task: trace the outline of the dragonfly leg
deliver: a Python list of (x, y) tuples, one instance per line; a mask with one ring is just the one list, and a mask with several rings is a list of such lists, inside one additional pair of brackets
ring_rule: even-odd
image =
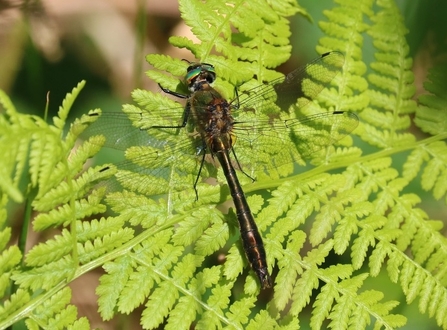
[(180, 125), (170, 126), (151, 126), (151, 128), (155, 128), (159, 129), (162, 128), (184, 128), (186, 125), (189, 117), (190, 111), (190, 103), (188, 102), (183, 113), (183, 117), (182, 122)]
[(239, 98), (239, 94), (238, 89), (235, 85), (234, 92), (236, 97), (235, 98), (233, 101), (236, 100), (236, 104), (233, 105), (234, 110), (235, 109), (239, 109), (240, 105)]
[(179, 98), (186, 99), (190, 97), (191, 96), (179, 93), (172, 91), (169, 89), (162, 87), (159, 83), (159, 86), (162, 90), (164, 92), (171, 95), (175, 96)]
[(199, 169), (195, 180), (194, 185), (193, 185), (196, 196), (196, 201), (198, 201), (198, 195), (197, 184), (200, 178), (200, 175), (205, 161), (206, 151), (206, 147), (205, 144), (202, 148), (202, 151), (203, 155), (201, 160)]
[(232, 152), (238, 166), (240, 171), (246, 176), (252, 180), (253, 183), (255, 180), (255, 178), (254, 178), (244, 171), (239, 161), (235, 152), (234, 148), (232, 148)]

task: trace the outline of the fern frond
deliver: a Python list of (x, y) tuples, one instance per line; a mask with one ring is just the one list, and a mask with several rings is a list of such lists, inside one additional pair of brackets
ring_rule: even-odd
[(422, 104), (418, 108), (416, 112), (415, 124), (423, 131), (432, 135), (443, 134), (447, 133), (447, 101), (444, 92), (447, 85), (447, 65), (439, 65), (429, 70), (428, 79), (424, 84), (426, 90), (432, 94), (428, 95), (421, 95), (418, 100)]
[(425, 168), (422, 173), (421, 184), (423, 189), (427, 191), (432, 191), (434, 197), (439, 200), (446, 194), (447, 190), (446, 176), (447, 174), (447, 144), (443, 141), (437, 141), (439, 142), (434, 142), (423, 147), (425, 156), (427, 155)]
[(130, 274), (132, 273), (132, 269), (135, 264), (134, 260), (129, 256), (125, 255), (117, 259), (113, 262), (106, 263), (102, 266), (106, 270), (107, 274), (101, 277), (99, 286), (97, 287), (96, 292), (99, 296), (98, 302), (99, 304), (99, 312), (104, 320), (110, 320), (113, 316), (116, 307), (122, 291), (129, 279)]
[[(79, 245), (82, 256), (79, 260), (76, 245), (76, 219), (100, 212), (104, 212), (105, 208), (101, 201), (105, 193), (104, 189), (95, 189), (89, 197), (85, 196), (100, 179), (107, 177), (108, 173), (101, 173), (100, 168), (90, 169), (82, 174), (85, 161), (99, 150), (98, 144), (86, 144), (77, 151), (69, 161), (67, 159), (83, 127), (74, 125), (64, 139), (63, 131), (68, 112), (76, 97), (84, 85), (82, 81), (67, 97), (59, 111), (59, 117), (54, 118), (54, 126), (49, 125), (39, 118), (16, 113), (2, 92), (2, 103), (8, 107), (9, 122), (2, 116), (0, 121), (7, 129), (1, 134), (0, 142), (10, 156), (7, 167), (3, 167), (10, 178), (11, 187), (1, 191), (2, 201), (6, 200), (6, 192), (11, 192), (25, 176), (29, 177), (29, 188), (34, 190), (30, 204), (34, 210), (40, 212), (34, 222), (34, 229), (41, 230), (62, 225), (71, 229), (62, 228), (60, 235), (56, 234), (53, 238), (33, 247), (25, 256), (24, 261), (20, 260), (20, 252), (15, 248), (4, 249), (9, 239), (7, 230), (0, 235), (3, 257), (9, 255), (9, 262), (5, 259), (0, 262), (3, 266), (0, 287), (3, 295), (8, 287), (13, 288), (9, 303), (5, 298), (3, 308), (15, 308), (5, 311), (5, 318), (1, 320), (0, 328), (11, 324), (15, 317), (26, 318), (27, 325), (33, 329), (37, 326), (56, 329), (80, 327), (89, 328), (88, 320), (84, 318), (78, 319), (76, 308), (68, 304), (57, 305), (47, 299), (63, 292), (56, 289), (61, 283), (67, 282), (75, 276), (79, 261), (86, 262), (127, 242), (132, 236), (127, 235), (128, 229), (119, 228), (106, 249), (107, 236), (97, 238), (94, 252), (83, 249), (89, 242)], [(45, 307), (46, 314), (36, 310), (36, 306), (46, 306), (46, 304), (54, 305), (54, 309)], [(19, 294), (22, 300), (22, 305), (11, 305)], [(33, 293), (33, 302), (29, 295), (23, 295), (23, 291)], [(20, 200), (21, 196), (8, 193), (13, 198)], [(11, 267), (13, 260), (15, 264), (14, 271)], [(12, 282), (19, 290), (11, 287)]]
[(363, 1), (361, 2), (349, 0), (339, 1), (340, 6), (334, 8), (323, 12), (328, 19), (328, 21), (319, 22), (320, 29), (325, 33), (325, 37), (321, 38), (317, 47), (317, 52), (322, 53), (334, 50), (342, 51), (350, 65), (345, 67), (341, 76), (336, 77), (336, 83), (339, 88), (339, 95), (343, 95), (343, 98), (338, 97), (337, 109), (345, 111), (360, 111), (365, 109), (369, 103), (369, 97), (367, 92), (368, 84), (366, 80), (363, 76), (366, 70), (366, 68), (361, 58), (363, 38), (362, 34), (367, 27), (362, 22), (363, 16), (371, 11), (370, 7), (372, 1)]
[(0, 306), (0, 325), (4, 326), (7, 322), (9, 317), (13, 316), (29, 302), (31, 298), (27, 291), (19, 288), (16, 292), (10, 295), (9, 299), (8, 299), (2, 303), (2, 306)]
[(218, 249), (223, 247), (227, 241), (228, 237), (228, 225), (220, 223), (214, 223), (211, 227), (207, 229), (201, 237), (197, 240), (196, 245), (196, 252), (200, 255), (209, 255), (217, 251)]
[[(200, 41), (200, 46), (183, 37), (170, 37), (170, 43), (176, 47), (188, 49), (200, 62), (213, 63), (218, 73), (218, 79), (224, 79), (220, 84), (223, 95), (232, 95), (234, 87), (243, 84), (250, 88), (250, 79), (256, 76), (258, 82), (271, 80), (280, 76), (277, 72), (271, 69), (285, 62), (291, 54), (291, 48), (288, 40), (290, 36), (289, 23), (284, 17), (304, 10), (293, 3), (276, 3), (277, 10), (273, 10), (268, 2), (258, 2), (254, 3), (238, 0), (223, 3), (216, 0), (204, 7), (201, 2), (194, 0), (181, 1), (180, 8), (182, 16)], [(187, 64), (174, 59), (169, 59), (165, 56), (147, 55), (146, 60), (155, 67), (161, 69), (166, 69), (174, 75), (183, 75)], [(147, 75), (163, 86), (175, 91), (179, 85), (178, 80), (161, 76), (155, 71), (149, 71)], [(212, 55), (215, 51), (224, 56)], [(225, 24), (223, 24), (221, 17), (225, 17)], [(232, 28), (237, 29), (237, 33), (232, 32)]]
[[(279, 326), (275, 319), (266, 311), (262, 310), (258, 313), (257, 313), (247, 326), (246, 325), (245, 329), (250, 330), (252, 330), (264, 328), (266, 329), (279, 328)], [(293, 321), (287, 326), (291, 329), (299, 327), (298, 326), (298, 321), (296, 318), (293, 323)]]
[[(193, 212), (191, 216), (186, 217), (180, 224), (173, 237), (174, 242), (179, 245), (189, 245), (198, 240), (203, 234), (206, 228), (207, 228), (215, 221), (213, 221), (216, 216), (222, 216), (213, 211), (211, 214), (202, 209), (198, 209), (200, 210)], [(197, 219), (201, 219), (201, 221), (197, 221)], [(209, 253), (205, 253), (202, 255), (206, 255)]]
[(45, 265), (60, 259), (64, 256), (69, 255), (71, 251), (71, 246), (72, 236), (68, 230), (64, 229), (60, 235), (56, 235), (53, 239), (40, 244), (33, 247), (26, 256), (25, 260), (27, 265), (31, 267), (36, 267)]
[[(339, 211), (343, 205), (353, 201), (354, 195), (349, 196), (346, 193), (342, 194), (338, 194), (337, 198), (332, 199), (325, 204), (321, 209), (315, 220), (310, 233), (310, 242), (315, 246), (319, 244), (327, 235), (334, 223), (340, 221), (342, 216)], [(316, 193), (319, 199), (327, 199), (321, 196), (330, 195), (344, 185), (344, 177), (341, 175), (334, 175), (330, 177), (320, 189), (317, 189), (312, 193)]]
[(143, 311), (141, 321), (145, 328), (152, 329), (158, 327), (162, 323), (165, 316), (168, 315), (170, 310), (171, 310), (179, 296), (179, 292), (172, 286), (168, 282), (160, 283), (160, 289), (155, 291), (151, 294), (150, 298), (146, 304), (146, 309)]
[[(375, 89), (369, 89), (370, 107), (361, 112), (361, 117), (365, 126), (365, 134), (361, 134), (363, 140), (382, 148), (401, 145), (408, 145), (415, 142), (415, 138), (410, 134), (402, 133), (402, 129), (408, 129), (411, 121), (409, 115), (416, 111), (416, 103), (411, 99), (415, 91), (414, 82), (414, 76), (411, 70), (412, 60), (408, 57), (409, 49), (405, 39), (407, 30), (404, 26), (402, 18), (398, 12), (397, 6), (390, 1), (379, 1), (378, 3), (383, 9), (377, 14), (370, 16), (373, 24), (367, 33), (374, 39), (374, 44), (378, 51), (375, 56), (377, 62), (371, 63), (371, 67), (374, 72), (368, 76), (368, 80)], [(377, 112), (382, 112), (384, 121), (377, 116)], [(390, 17), (396, 18), (390, 21)], [(387, 123), (384, 128), (383, 123)]]
[(11, 278), (19, 285), (30, 289), (34, 291), (41, 289), (48, 290), (52, 288), (65, 279), (70, 277), (74, 271), (74, 264), (72, 258), (68, 256), (64, 256), (64, 257), (56, 260), (56, 261), (47, 263), (42, 266), (32, 268), (28, 271), (19, 272), (19, 271), (14, 272)]
[(53, 117), (54, 126), (59, 129), (61, 130), (65, 127), (67, 117), (72, 106), (78, 96), (80, 92), (83, 88), (86, 83), (83, 79), (83, 81), (79, 82), (77, 86), (72, 90), (72, 92), (67, 94), (62, 103), (62, 106), (59, 107), (58, 113), (58, 117)]
[(134, 230), (130, 228), (121, 228), (107, 234), (101, 235), (92, 241), (90, 240), (85, 242), (83, 245), (79, 244), (77, 246), (80, 257), (79, 258), (80, 262), (84, 264), (96, 259), (103, 255), (104, 255), (120, 247), (129, 241), (134, 237)]
[[(283, 46), (282, 53), (290, 53), (290, 47), (287, 40), (290, 34), (287, 23), (265, 3), (249, 3), (242, 1), (234, 1), (224, 4), (215, 0), (211, 6), (203, 6), (193, 0), (183, 1), (180, 7), (183, 16), (195, 35), (202, 41), (201, 47), (195, 47), (190, 49), (196, 57), (205, 62), (213, 49), (231, 59), (238, 58), (252, 62), (259, 58), (259, 52), (254, 51), (255, 47), (263, 46), (264, 51), (268, 51), (269, 44), (276, 47)], [(245, 36), (245, 39), (251, 43), (247, 46), (241, 43), (242, 48), (233, 47), (234, 37), (239, 44), (238, 36)], [(262, 61), (270, 61), (262, 64), (267, 67), (277, 67), (279, 59), (264, 57)], [(287, 7), (288, 12), (282, 15), (293, 15), (299, 8), (290, 4)], [(224, 24), (217, 18), (221, 16), (227, 17), (228, 23)], [(231, 30), (232, 26), (240, 32), (235, 36)], [(171, 40), (175, 46), (182, 46), (176, 44)], [(204, 16), (208, 19), (203, 20)]]
[(243, 298), (237, 301), (230, 307), (228, 312), (225, 315), (231, 324), (237, 325), (241, 329), (242, 325), (247, 323), (248, 319), (247, 315), (249, 315), (251, 308), (253, 308), (256, 298), (254, 296), (250, 297)]
[[(311, 292), (314, 288), (313, 286), (302, 286), (303, 283), (309, 285), (310, 283), (299, 282), (300, 280), (296, 281), (297, 276), (303, 274), (303, 269), (299, 262), (295, 262), (301, 259), (299, 254), (305, 242), (306, 237), (304, 232), (300, 231), (294, 231), (290, 236), (285, 253), (279, 258), (278, 265), (281, 269), (279, 272), (275, 281), (275, 296), (274, 298), (275, 304), (280, 311), (284, 310), (288, 302), (292, 299), (294, 305), (292, 308), (299, 311), (308, 303)], [(294, 292), (300, 290), (300, 296), (292, 296)], [(295, 284), (295, 290), (292, 289)], [(301, 300), (299, 303), (296, 299)], [(276, 241), (278, 237), (274, 237)]]
[[(0, 117), (0, 129), (1, 133), (0, 140), (0, 144), (4, 157), (4, 163), (0, 168), (0, 186), (1, 190), (16, 202), (21, 202), (23, 199), (23, 195), (20, 191), (18, 185), (25, 167), (28, 151), (29, 137), (23, 136), (21, 127), (16, 122), (23, 122), (13, 106), (10, 100), (4, 92), (0, 90), (0, 101), (9, 116), (9, 120), (3, 116)], [(29, 120), (29, 118), (25, 116), (24, 120)]]
[(71, 297), (71, 290), (68, 288), (64, 288), (48, 299), (42, 305), (38, 306), (31, 317), (26, 321), (27, 327), (32, 328), (39, 327), (55, 329), (65, 329), (71, 327), (79, 329), (90, 329), (88, 320), (84, 317), (78, 320), (77, 317), (77, 309), (74, 305), (69, 305)]
[[(112, 165), (83, 169), (84, 162), (104, 146), (126, 150), (126, 156), (150, 166), (143, 157), (147, 146), (124, 139), (115, 121), (120, 115), (112, 115), (103, 130), (95, 129), (94, 122), (102, 112), (96, 110), (76, 121), (65, 137), (62, 131), (70, 108), (85, 82), (80, 83), (65, 99), (51, 125), (36, 117), (20, 115), (5, 94), (0, 91), (0, 102), (6, 111), (6, 116), (0, 116), (0, 148), (5, 156), (0, 167), (0, 294), (0, 329), (24, 318), (29, 328), (89, 328), (88, 319), (78, 318), (76, 308), (69, 304), (71, 292), (66, 285), (90, 269), (103, 266), (105, 272), (97, 289), (100, 315), (110, 321), (117, 313), (128, 314), (140, 308), (142, 328), (180, 328), (293, 329), (304, 326), (307, 309), (311, 309), (310, 328), (357, 329), (370, 327), (392, 329), (405, 325), (406, 317), (392, 313), (399, 303), (384, 298), (389, 288), (406, 297), (401, 306), (417, 301), (419, 311), (447, 330), (447, 246), (440, 221), (431, 219), (423, 196), (414, 190), (415, 183), (439, 200), (447, 195), (446, 99), (445, 94), (447, 66), (433, 69), (425, 86), (431, 94), (419, 98), (420, 106), (412, 100), (415, 89), (403, 20), (393, 0), (337, 0), (337, 6), (324, 12), (328, 21), (319, 23), (325, 35), (316, 47), (320, 53), (337, 50), (345, 54), (343, 70), (309, 107), (299, 110), (302, 114), (325, 111), (358, 111), (361, 122), (353, 137), (315, 153), (307, 169), (304, 162), (288, 164), (271, 176), (261, 172), (256, 183), (241, 174), (240, 179), (265, 245), (268, 267), (274, 282), (274, 288), (259, 295), (259, 283), (247, 263), (239, 237), (234, 209), (220, 204), (231, 199), (227, 186), (198, 181), (197, 186), (199, 200), (195, 201), (191, 187), (197, 176), (188, 169), (181, 181), (173, 167), (149, 182), (150, 173), (128, 173)], [(214, 64), (217, 76), (216, 86), (228, 100), (240, 86), (242, 100), (244, 91), (282, 75), (272, 69), (286, 60), (290, 55), (288, 15), (305, 11), (293, 1), (258, 1), (236, 0), (228, 2), (185, 0), (181, 2), (182, 16), (198, 39), (198, 43), (183, 37), (171, 37), (171, 44), (190, 50), (197, 60)], [(36, 193), (31, 207), (37, 212), (32, 229), (40, 231), (50, 228), (57, 231), (24, 254), (9, 242), (12, 230), (6, 226), (8, 200), (20, 201), (25, 198), (18, 184), (26, 175)], [(159, 94), (136, 89), (132, 94), (135, 105), (125, 105), (122, 110), (131, 117), (134, 128), (144, 131), (155, 123), (143, 120), (141, 112), (177, 111), (182, 121), (183, 106)], [(148, 55), (147, 60), (155, 67), (147, 75), (166, 88), (187, 96), (188, 92), (178, 77), (183, 77), (187, 63), (164, 55)], [(374, 63), (365, 63), (361, 52), (366, 32), (376, 49)], [(203, 178), (214, 177), (220, 183), (225, 180), (221, 169), (216, 169), (211, 162), (203, 164)], [(173, 164), (182, 169), (190, 166), (182, 155), (173, 154)], [(423, 139), (410, 130), (415, 112), (415, 125), (432, 136)], [(378, 281), (365, 282), (380, 274), (388, 277), (392, 283), (386, 288)], [(115, 191), (115, 182), (101, 183), (113, 176), (117, 183), (128, 182), (124, 190)], [(75, 151), (71, 151), (79, 134), (87, 138)], [(401, 169), (396, 160), (403, 151), (409, 153)], [(97, 216), (106, 210), (106, 203), (117, 216)], [(221, 253), (227, 257), (222, 265), (216, 262)], [(186, 189), (171, 193), (172, 184)], [(156, 124), (164, 125), (166, 119), (161, 114)], [(244, 161), (245, 153), (240, 153), (237, 158)], [(275, 158), (266, 152), (267, 161)], [(376, 148), (372, 153), (366, 143)]]
[[(9, 280), (14, 268), (18, 266), (21, 260), (22, 256), (20, 251), (17, 246), (12, 246), (6, 249), (3, 246), (0, 256), (0, 294), (4, 295), (9, 285)], [(0, 242), (8, 242), (11, 232), (8, 227), (0, 232)]]
[(229, 249), (226, 256), (226, 260), (224, 266), (224, 275), (226, 279), (231, 281), (235, 281), (238, 276), (243, 272), (244, 264), (244, 259), (242, 258), (243, 252), (240, 246), (235, 245)]
[(72, 205), (70, 203), (66, 203), (46, 213), (42, 213), (35, 217), (34, 228), (37, 230), (43, 230), (52, 227), (60, 226), (61, 225), (66, 226), (70, 225), (74, 215), (78, 218), (84, 218), (94, 214), (103, 213), (106, 209), (102, 201), (104, 194), (104, 190), (100, 191), (95, 191), (86, 199), (80, 199), (75, 202), (75, 206), (76, 212), (74, 213)]

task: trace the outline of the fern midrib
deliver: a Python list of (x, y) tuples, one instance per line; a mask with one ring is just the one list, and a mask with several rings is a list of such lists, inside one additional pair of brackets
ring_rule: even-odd
[(345, 161), (341, 161), (334, 163), (322, 165), (305, 172), (295, 175), (275, 180), (251, 183), (244, 186), (244, 192), (252, 192), (256, 191), (276, 188), (288, 181), (293, 180), (301, 181), (310, 177), (333, 170), (347, 167), (354, 163), (361, 163), (395, 154), (414, 149), (419, 146), (423, 145), (427, 145), (434, 142), (445, 140), (447, 139), (447, 132), (418, 141), (410, 145), (393, 147), (393, 148), (386, 149), (364, 156), (356, 158), (350, 158)]
[[(130, 252), (135, 246), (154, 235), (156, 233), (166, 229), (171, 228), (183, 218), (187, 216), (185, 213), (180, 215), (177, 215), (171, 218), (161, 226), (153, 227), (152, 230), (146, 230), (118, 248), (76, 269), (71, 279), (67, 282), (65, 280), (56, 285), (46, 293), (32, 300), (27, 304), (15, 312), (3, 322), (0, 322), (0, 329), (5, 328), (27, 317), (30, 317), (30, 311), (36, 310), (36, 307), (42, 305), (43, 302), (47, 300), (65, 287), (75, 279), (78, 278), (84, 274), (105, 264), (106, 262), (111, 261)], [(228, 321), (227, 319), (227, 324), (232, 324)]]
[(13, 313), (9, 315), (3, 322), (0, 322), (0, 329), (5, 329), (10, 326), (15, 324), (21, 320), (28, 318), (26, 317), (32, 318), (32, 312), (34, 311), (46, 301), (49, 300), (60, 291), (69, 284), (64, 281), (56, 285), (49, 291), (31, 300), (21, 308), (17, 310)]
[[(222, 23), (218, 26), (217, 31), (219, 31), (219, 34), (216, 34), (213, 40), (209, 41), (208, 44), (206, 51), (207, 56), (212, 53), (212, 49), (216, 43), (216, 38), (220, 38), (220, 34), (223, 29), (223, 27), (228, 26), (229, 26), (230, 19), (232, 16), (239, 8), (245, 1), (241, 0), (237, 3), (237, 5), (233, 7), (233, 11), (229, 14), (225, 16), (220, 15), (222, 16), (220, 17), (226, 17), (220, 22)], [(223, 5), (225, 5), (224, 2)]]
[(194, 294), (194, 292), (186, 289), (183, 286), (179, 285), (168, 276), (164, 273), (158, 271), (152, 267), (143, 260), (135, 256), (134, 259), (141, 264), (145, 265), (149, 268), (153, 268), (154, 273), (155, 273), (161, 278), (165, 281), (171, 283), (178, 291), (182, 293), (186, 296), (191, 296), (195, 300), (198, 305), (202, 306), (203, 309), (213, 312), (216, 316), (218, 318), (225, 324), (232, 326), (234, 329), (238, 329), (243, 330), (239, 325), (233, 322), (219, 313), (214, 309), (212, 309), (209, 305), (205, 303)]

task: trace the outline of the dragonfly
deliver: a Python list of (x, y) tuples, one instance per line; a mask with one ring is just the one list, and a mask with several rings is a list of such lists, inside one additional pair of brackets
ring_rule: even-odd
[(163, 92), (186, 101), (186, 105), (169, 106), (160, 98), (161, 105), (138, 102), (144, 109), (131, 106), (124, 108), (125, 114), (105, 114), (88, 134), (106, 133), (106, 146), (126, 150), (126, 162), (117, 178), (124, 188), (148, 195), (157, 195), (172, 189), (179, 191), (186, 189), (185, 180), (180, 178), (186, 174), (195, 173), (191, 183), (198, 199), (197, 185), (202, 177), (213, 174), (212, 168), (221, 167), (235, 207), (241, 238), (247, 261), (259, 280), (262, 289), (271, 288), (273, 284), (267, 263), (266, 253), (263, 241), (237, 175), (237, 170), (254, 181), (256, 175), (282, 175), (280, 168), (285, 165), (288, 172), (292, 171), (293, 164), (314, 156), (319, 151), (337, 142), (353, 131), (358, 126), (358, 118), (354, 113), (341, 111), (323, 112), (304, 116), (300, 112), (327, 87), (344, 66), (344, 56), (341, 52), (333, 51), (324, 54), (302, 67), (286, 75), (242, 92), (235, 89), (236, 97), (229, 102), (212, 86), (217, 77), (215, 67), (210, 63), (189, 62), (183, 82), (189, 92), (183, 94), (160, 86)]

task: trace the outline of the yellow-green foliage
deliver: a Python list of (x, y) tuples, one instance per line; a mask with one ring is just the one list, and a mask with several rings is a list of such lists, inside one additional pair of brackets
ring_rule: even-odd
[[(442, 222), (430, 218), (421, 202), (431, 194), (445, 210), (447, 183), (447, 132), (447, 67), (433, 68), (425, 85), (428, 94), (414, 100), (415, 86), (403, 20), (393, 0), (337, 0), (334, 8), (324, 12), (326, 20), (318, 23), (324, 34), (316, 48), (319, 53), (335, 50), (345, 54), (344, 71), (336, 77), (334, 86), (321, 92), (319, 106), (313, 102), (310, 109), (334, 109), (357, 113), (361, 122), (352, 135), (335, 146), (329, 146), (312, 157), (312, 168), (287, 177), (280, 170), (275, 176), (261, 175), (254, 184), (241, 173), (240, 178), (264, 240), (270, 270), (274, 276), (274, 289), (259, 297), (259, 283), (247, 264), (240, 242), (234, 210), (222, 211), (222, 203), (231, 199), (220, 169), (205, 165), (202, 176), (218, 178), (219, 185), (197, 182), (198, 201), (191, 188), (196, 177), (186, 157), (174, 154), (171, 164), (177, 164), (186, 175), (179, 179), (176, 171), (152, 171), (143, 175), (159, 177), (157, 183), (147, 187), (145, 177), (103, 166), (83, 170), (84, 163), (104, 145), (124, 150), (138, 162), (148, 146), (142, 146), (139, 133), (122, 142), (113, 139), (122, 117), (118, 115), (99, 119), (110, 123), (104, 137), (99, 130), (74, 151), (75, 139), (96, 116), (86, 116), (75, 123), (66, 135), (63, 131), (68, 110), (85, 83), (81, 83), (67, 96), (52, 126), (38, 118), (18, 113), (5, 94), (0, 93), (0, 102), (6, 111), (0, 118), (0, 189), (1, 194), (0, 229), (0, 329), (24, 319), (30, 329), (89, 329), (89, 320), (77, 317), (76, 308), (70, 304), (71, 292), (67, 284), (94, 268), (103, 267), (105, 272), (96, 291), (99, 297), (99, 311), (104, 320), (142, 308), (141, 323), (143, 328), (196, 329), (230, 328), (235, 329), (297, 329), (307, 321), (311, 328), (360, 329), (369, 327), (391, 329), (404, 326), (408, 320), (395, 308), (417, 301), (417, 311), (436, 321), (439, 327), (447, 329), (447, 241), (441, 232)], [(173, 45), (190, 50), (199, 61), (214, 64), (218, 77), (215, 86), (225, 95), (232, 97), (235, 85), (243, 91), (280, 76), (273, 69), (287, 60), (291, 52), (289, 22), (286, 17), (299, 12), (306, 14), (294, 1), (210, 1), (184, 0), (179, 2), (182, 16), (200, 42), (178, 37), (170, 38)], [(12, 229), (6, 226), (8, 201), (22, 202), (26, 196), (18, 189), (22, 177), (28, 177), (30, 207), (38, 213), (32, 221), (34, 231), (62, 227), (59, 234), (34, 247), (23, 256), (18, 246), (9, 244)], [(147, 75), (167, 89), (185, 92), (179, 80), (185, 74), (186, 62), (163, 55), (148, 55), (147, 60), (155, 67)], [(162, 95), (136, 89), (132, 95), (136, 105), (124, 105), (123, 112), (134, 113), (146, 109), (171, 109), (181, 117), (183, 107)], [(109, 192), (102, 182), (115, 174), (131, 183), (128, 189)], [(370, 37), (375, 48), (373, 63), (365, 63), (362, 52), (364, 36)], [(117, 216), (98, 217), (109, 206)], [(141, 130), (152, 124), (133, 118)], [(389, 294), (390, 288), (403, 296), (399, 301)], [(215, 262), (218, 254), (226, 255), (225, 263)], [(426, 134), (423, 138), (415, 134), (414, 125)], [(152, 164), (161, 165), (160, 160), (153, 156)], [(154, 200), (150, 195), (168, 194)], [(402, 167), (398, 156), (405, 157)]]

